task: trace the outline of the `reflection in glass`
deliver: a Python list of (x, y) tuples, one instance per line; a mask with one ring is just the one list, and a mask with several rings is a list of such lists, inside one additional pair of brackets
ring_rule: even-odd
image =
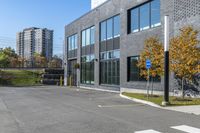
[(150, 27), (150, 12), (149, 14), (150, 8), (150, 4), (148, 3), (140, 7), (140, 28), (141, 32), (143, 30), (149, 29)]

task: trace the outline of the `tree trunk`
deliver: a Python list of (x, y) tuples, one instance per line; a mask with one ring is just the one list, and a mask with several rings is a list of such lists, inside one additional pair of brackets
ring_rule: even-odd
[(182, 79), (182, 97), (184, 100), (184, 94), (185, 96), (184, 91), (184, 76)]
[(152, 83), (151, 82), (152, 86), (151, 94), (153, 97), (154, 87), (154, 79), (153, 76), (151, 81)]

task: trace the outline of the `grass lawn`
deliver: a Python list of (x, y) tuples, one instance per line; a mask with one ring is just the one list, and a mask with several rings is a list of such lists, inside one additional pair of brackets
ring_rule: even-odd
[[(179, 106), (194, 105), (200, 105), (200, 98), (187, 98), (183, 99), (179, 97), (175, 97), (171, 96), (170, 99), (170, 105), (168, 106)], [(138, 99), (152, 102), (161, 106), (162, 106), (163, 96), (153, 95), (155, 96), (150, 96), (149, 99), (148, 99), (146, 94), (141, 94), (131, 93), (127, 93), (126, 92), (122, 93), (122, 94), (129, 97)]]
[(6, 86), (27, 86), (42, 85), (40, 84), (41, 76), (41, 72), (43, 71), (37, 71), (21, 70), (4, 70), (0, 72), (0, 77), (1, 75), (0, 82), (0, 87), (1, 85)]

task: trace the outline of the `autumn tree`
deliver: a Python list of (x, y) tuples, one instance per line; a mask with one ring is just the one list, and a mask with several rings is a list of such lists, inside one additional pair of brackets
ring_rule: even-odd
[(146, 40), (145, 41), (144, 46), (144, 50), (141, 52), (140, 57), (138, 64), (138, 66), (140, 69), (140, 75), (145, 77), (148, 78), (148, 73), (146, 67), (146, 61), (147, 59), (151, 60), (152, 67), (150, 69), (150, 75), (155, 78), (156, 76), (160, 76), (163, 75), (163, 69), (164, 55), (164, 51), (162, 43), (160, 42), (158, 38), (154, 37), (151, 37)]
[(153, 93), (153, 83), (155, 78), (159, 76), (159, 77), (163, 75), (164, 71), (163, 72), (164, 55), (164, 51), (163, 46), (159, 39), (156, 37), (151, 37), (147, 39), (146, 39), (144, 43), (144, 48), (140, 55), (140, 60), (139, 58), (138, 66), (140, 69), (140, 75), (145, 78), (148, 79), (148, 72), (146, 68), (146, 61), (147, 59), (151, 60), (151, 65), (152, 65), (150, 69), (149, 70), (149, 76), (151, 77), (152, 91), (152, 95)]
[(53, 68), (61, 68), (62, 66), (62, 59), (60, 58), (56, 55), (55, 54), (51, 61), (49, 61), (48, 66), (48, 67)]
[(198, 47), (199, 42), (200, 42), (197, 37), (198, 37), (198, 31), (193, 29), (193, 27), (189, 26), (180, 29), (180, 35), (177, 36), (170, 40), (170, 55), (171, 65), (171, 69), (175, 74), (176, 76), (182, 80), (182, 95), (184, 98), (184, 82), (188, 81), (191, 82), (195, 74), (200, 73), (199, 69), (200, 55), (200, 50)]
[(34, 56), (34, 61), (35, 67), (47, 67), (47, 61), (46, 57), (43, 56), (37, 53), (35, 53)]

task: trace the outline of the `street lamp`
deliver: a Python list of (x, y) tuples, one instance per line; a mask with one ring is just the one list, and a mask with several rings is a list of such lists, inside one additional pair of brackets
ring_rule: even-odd
[(169, 104), (169, 16), (165, 16), (164, 19), (164, 24), (165, 22), (164, 27), (164, 50), (165, 54), (164, 52), (165, 57), (164, 58), (165, 62), (164, 67), (164, 101), (162, 103), (163, 106), (165, 106)]

